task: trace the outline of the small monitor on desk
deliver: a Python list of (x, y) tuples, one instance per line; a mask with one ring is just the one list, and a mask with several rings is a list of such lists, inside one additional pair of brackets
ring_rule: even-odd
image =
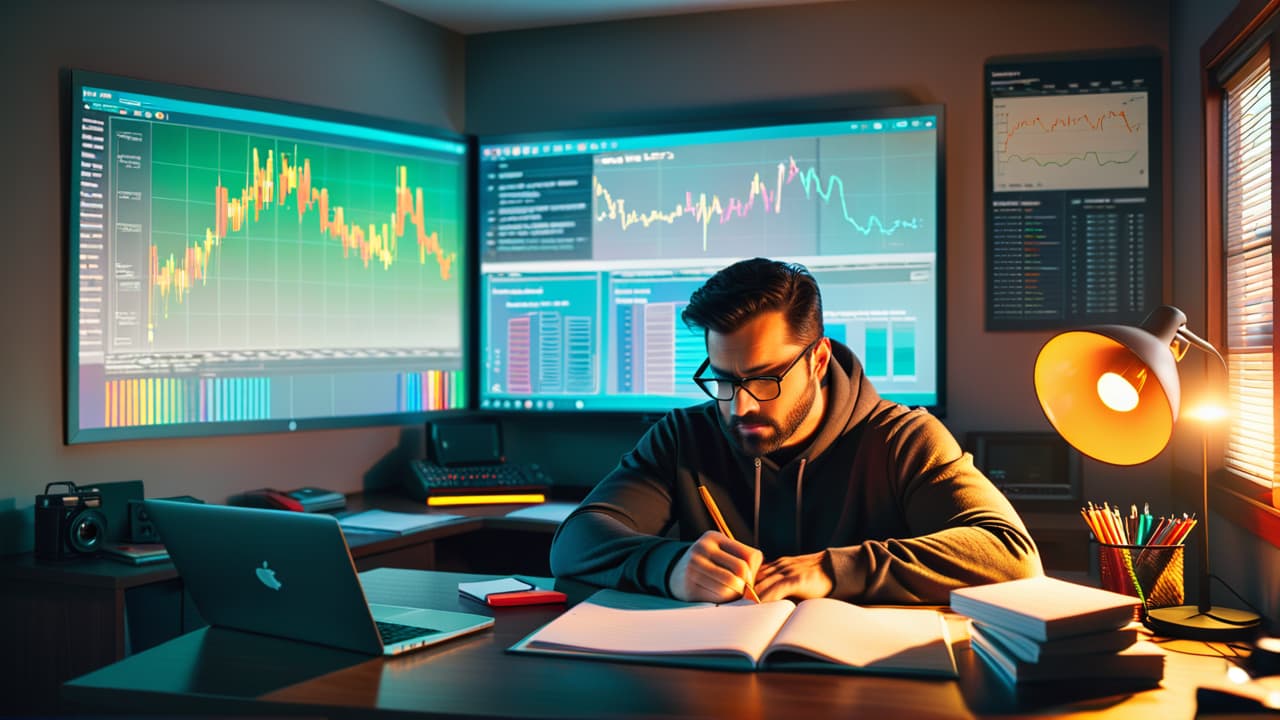
[(1018, 507), (1079, 504), (1081, 493), (1077, 458), (1056, 433), (1015, 432), (969, 432), (967, 436), (966, 449), (973, 453), (975, 465)]
[(427, 422), (427, 458), (443, 466), (474, 465), (489, 465), (504, 462), (504, 457), (501, 428), (497, 420), (467, 418)]

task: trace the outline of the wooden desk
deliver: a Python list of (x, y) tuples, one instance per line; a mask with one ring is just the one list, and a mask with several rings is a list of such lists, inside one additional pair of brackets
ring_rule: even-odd
[[(0, 653), (0, 707), (10, 711), (53, 711), (60, 683), (189, 632), (206, 624), (188, 599), (172, 563), (133, 566), (106, 559), (89, 558), (57, 563), (36, 562), (29, 553), (0, 558)], [(464, 516), (457, 521), (402, 536), (371, 533), (347, 533), (352, 556), (358, 570), (388, 567), (498, 573), (549, 574), (549, 547), (556, 523), (505, 518), (505, 514), (521, 506), (497, 505), (451, 508), (444, 513)], [(420, 503), (393, 493), (349, 496), (347, 511), (375, 508), (403, 512), (427, 512)]]
[[(505, 649), (560, 613), (561, 607), (489, 608), (458, 598), (456, 582), (483, 576), (379, 568), (360, 575), (370, 600), (492, 614), (497, 620), (494, 629), (394, 659), (373, 658), (281, 640), (215, 629), (197, 631), (67, 683), (62, 695), (73, 707), (100, 712), (107, 710), (191, 713), (303, 714), (342, 718), (404, 713), (422, 717), (548, 717), (571, 718), (653, 717), (687, 718), (858, 717), (942, 718), (1052, 715), (1180, 720), (1194, 715), (1194, 688), (1225, 673), (1225, 660), (1170, 653), (1162, 688), (1115, 694), (1093, 686), (1071, 691), (1053, 687), (1019, 696), (998, 681), (962, 642), (957, 649), (960, 680), (918, 679), (868, 675), (766, 672), (742, 673), (506, 654)], [(580, 598), (586, 593), (570, 584), (571, 597)]]

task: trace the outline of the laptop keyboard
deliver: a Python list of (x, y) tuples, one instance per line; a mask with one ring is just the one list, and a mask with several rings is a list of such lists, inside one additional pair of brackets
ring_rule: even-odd
[(439, 631), (418, 626), (412, 626), (389, 622), (375, 621), (384, 646), (394, 645), (409, 639), (438, 632)]

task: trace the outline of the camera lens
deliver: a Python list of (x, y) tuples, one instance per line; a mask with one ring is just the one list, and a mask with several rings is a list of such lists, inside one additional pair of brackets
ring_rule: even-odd
[(68, 544), (70, 548), (77, 552), (86, 554), (96, 552), (104, 540), (106, 533), (106, 517), (96, 510), (86, 510), (72, 518), (68, 528)]

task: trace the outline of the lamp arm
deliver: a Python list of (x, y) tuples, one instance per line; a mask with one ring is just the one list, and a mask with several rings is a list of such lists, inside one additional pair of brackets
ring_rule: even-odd
[[(1208, 545), (1209, 521), (1208, 512), (1208, 461), (1209, 429), (1205, 428), (1202, 433), (1202, 482), (1200, 498), (1199, 541), (1199, 575), (1198, 611), (1202, 614), (1210, 612), (1212, 605), (1210, 597), (1210, 581), (1208, 559), (1209, 550)], [(1224, 357), (1212, 344), (1198, 336), (1183, 325), (1177, 330), (1176, 335), (1190, 344), (1217, 358), (1229, 383), (1229, 369)]]
[(1214, 345), (1198, 336), (1183, 325), (1176, 331), (1176, 335), (1180, 338), (1195, 346), (1201, 350), (1216, 357), (1226, 372), (1227, 366), (1224, 358)]

